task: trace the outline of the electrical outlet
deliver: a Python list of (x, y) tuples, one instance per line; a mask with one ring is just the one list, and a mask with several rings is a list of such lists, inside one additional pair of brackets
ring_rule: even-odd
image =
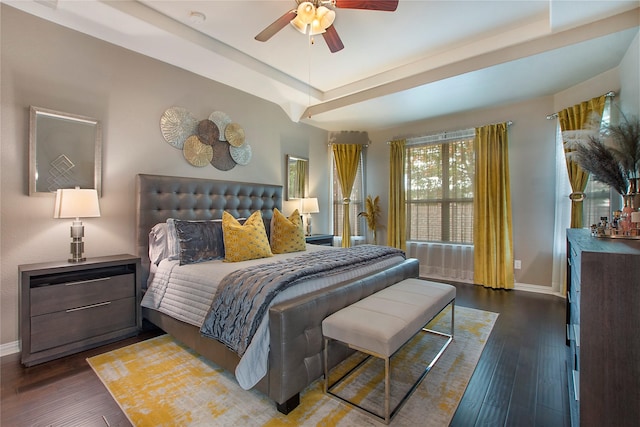
[(514, 263), (514, 269), (521, 269), (521, 260), (515, 260)]

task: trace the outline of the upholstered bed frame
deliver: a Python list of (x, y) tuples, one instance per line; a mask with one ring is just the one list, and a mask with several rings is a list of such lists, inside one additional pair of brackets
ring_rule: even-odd
[[(369, 276), (334, 285), (330, 288), (274, 305), (269, 311), (270, 344), (268, 373), (255, 387), (275, 401), (279, 411), (286, 414), (298, 405), (300, 392), (312, 382), (323, 375), (323, 343), (321, 325), (323, 319), (334, 312), (381, 289), (406, 278), (418, 276), (418, 260), (408, 259), (402, 264)], [(142, 174), (137, 176), (136, 188), (137, 225), (136, 230), (137, 252), (142, 260), (142, 284), (144, 289), (149, 275), (148, 238), (149, 232), (154, 225), (169, 218), (188, 219), (219, 219), (225, 210), (237, 217), (248, 217), (254, 210), (261, 210), (264, 219), (270, 219), (274, 208), (282, 209), (282, 186)], [(197, 352), (232, 373), (239, 362), (239, 356), (217, 341), (201, 336), (198, 328), (165, 315), (157, 311), (143, 308), (143, 317)], [(332, 360), (328, 362), (332, 367), (347, 356), (350, 351), (338, 345), (331, 349)]]

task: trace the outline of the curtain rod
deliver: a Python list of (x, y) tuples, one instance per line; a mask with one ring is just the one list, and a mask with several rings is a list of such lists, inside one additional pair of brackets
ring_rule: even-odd
[[(456, 139), (461, 139), (475, 137), (475, 128), (469, 128), (455, 131), (446, 131), (435, 134), (427, 135), (423, 136), (406, 138), (406, 145), (431, 144)], [(510, 120), (506, 122), (507, 127), (513, 126), (513, 121)], [(387, 141), (388, 146), (392, 141)], [(401, 138), (393, 138), (397, 140)]]
[[(555, 119), (558, 117), (558, 113), (556, 112), (557, 113), (550, 114), (546, 116), (546, 119), (549, 120)], [(609, 91), (603, 96), (613, 98), (616, 96), (616, 92), (612, 91)]]
[(360, 145), (365, 148), (368, 148), (370, 144), (369, 143), (365, 144), (351, 143), (344, 144), (346, 143), (338, 143), (330, 142), (326, 145), (330, 146), (335, 145)]

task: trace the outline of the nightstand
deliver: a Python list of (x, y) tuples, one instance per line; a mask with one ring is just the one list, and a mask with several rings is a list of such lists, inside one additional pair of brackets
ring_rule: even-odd
[(141, 327), (140, 292), (141, 259), (131, 255), (116, 255), (107, 257), (91, 258), (79, 263), (57, 262), (19, 265), (20, 295), (20, 315), (21, 361), (26, 367), (135, 335)]
[(316, 234), (314, 235), (306, 236), (305, 238), (307, 243), (316, 245), (333, 246), (333, 240), (334, 236), (332, 235), (320, 234)]

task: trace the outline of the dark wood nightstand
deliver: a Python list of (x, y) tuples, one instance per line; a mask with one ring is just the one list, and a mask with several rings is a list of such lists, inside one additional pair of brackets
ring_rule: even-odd
[(140, 293), (141, 259), (131, 255), (116, 255), (107, 257), (91, 258), (79, 263), (57, 262), (19, 265), (20, 293), (20, 314), (21, 360), (24, 365), (29, 366), (47, 361), (131, 336), (136, 335), (141, 327)]
[(316, 234), (314, 235), (306, 236), (305, 238), (307, 243), (317, 245), (329, 246), (333, 246), (333, 240), (334, 236), (332, 235), (320, 234)]

